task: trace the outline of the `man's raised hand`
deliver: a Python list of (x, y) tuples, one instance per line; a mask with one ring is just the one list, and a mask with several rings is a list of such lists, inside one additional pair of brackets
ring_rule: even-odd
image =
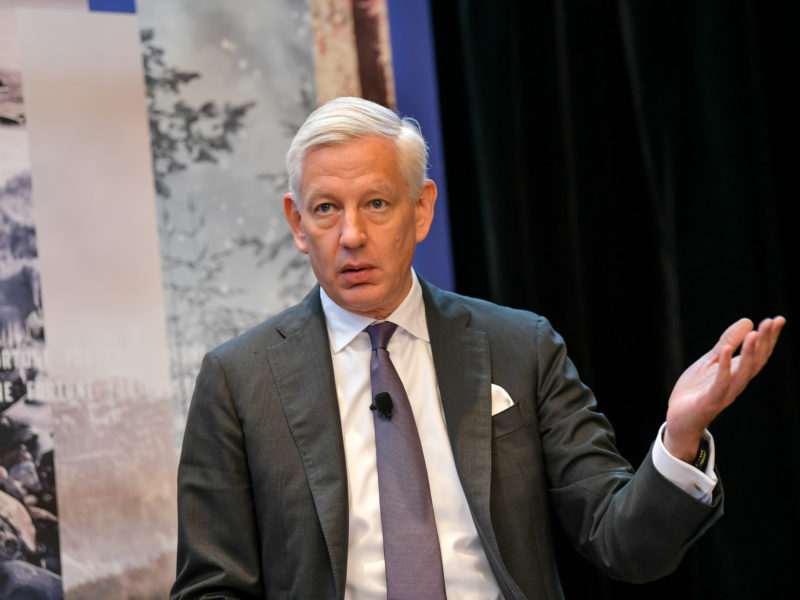
[[(676, 383), (670, 396), (667, 417), (667, 423), (663, 441), (666, 448), (673, 456), (690, 463), (695, 459), (704, 430), (719, 413), (731, 404), (766, 363), (776, 343), (782, 328), (786, 321), (782, 316), (764, 319), (756, 331), (749, 319), (741, 319), (727, 328), (715, 346), (685, 370)], [(742, 351), (736, 356), (732, 356), (740, 345)]]

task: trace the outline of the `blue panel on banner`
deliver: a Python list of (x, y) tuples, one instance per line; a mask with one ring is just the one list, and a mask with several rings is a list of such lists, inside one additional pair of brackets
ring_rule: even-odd
[(438, 197), (433, 225), (427, 239), (418, 246), (414, 261), (414, 268), (426, 278), (442, 288), (454, 290), (454, 282), (443, 147), (440, 122), (438, 88), (435, 63), (435, 53), (428, 0), (388, 0), (389, 14), (397, 104), (399, 113), (416, 118), (430, 147), (430, 177), (438, 185)]
[(130, 13), (136, 13), (135, 0), (88, 0), (89, 10), (92, 11), (107, 12)]

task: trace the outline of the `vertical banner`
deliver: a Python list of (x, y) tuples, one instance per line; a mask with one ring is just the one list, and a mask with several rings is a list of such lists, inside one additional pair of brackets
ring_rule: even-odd
[(371, 0), (367, 2), (348, 0), (310, 0), (316, 82), (317, 86), (317, 105), (321, 105), (338, 96), (354, 96), (361, 97), (394, 109), (396, 104), (387, 5), (385, 0)]
[[(16, 14), (30, 156), (44, 323), (48, 355), (47, 381), (36, 380), (36, 398), (45, 398), (54, 410), (61, 561), (66, 598), (164, 598), (174, 576), (174, 557), (176, 541), (175, 473), (164, 313), (139, 30), (135, 15), (77, 10), (18, 8)], [(31, 592), (22, 597), (39, 598)]]
[(55, 426), (51, 402), (53, 394), (48, 394), (42, 297), (36, 226), (34, 221), (29, 136), (19, 48), (20, 44), (17, 11), (20, 6), (37, 5), (45, 8), (57, 4), (66, 9), (85, 9), (85, 2), (24, 2), (20, 0), (3, 0), (0, 4), (0, 597), (59, 598), (63, 597), (58, 502), (56, 491), (54, 435)]
[(185, 3), (141, 0), (136, 3), (140, 22), (156, 195), (173, 389), (176, 438), (180, 438), (202, 354), (301, 299), (315, 283), (307, 259), (296, 250), (283, 215), (282, 197), (287, 188), (283, 157), (294, 134), (314, 106), (315, 91), (308, 4), (301, 0), (219, 2), (215, 0), (193, 0), (190, 11)]

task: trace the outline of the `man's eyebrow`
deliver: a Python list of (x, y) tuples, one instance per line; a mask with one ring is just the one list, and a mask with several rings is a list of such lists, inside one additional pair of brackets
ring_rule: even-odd
[(365, 196), (376, 195), (388, 195), (392, 193), (394, 189), (391, 185), (383, 183), (379, 183), (372, 186), (365, 191), (363, 195)]
[[(360, 193), (361, 197), (378, 196), (388, 196), (394, 193), (395, 187), (388, 183), (376, 183)], [(317, 188), (309, 191), (304, 197), (307, 201), (315, 201), (321, 199), (327, 199), (334, 200), (338, 199), (338, 195), (326, 189)]]
[(316, 200), (322, 198), (335, 199), (335, 195), (326, 190), (320, 189), (313, 189), (306, 195), (306, 200), (311, 201)]

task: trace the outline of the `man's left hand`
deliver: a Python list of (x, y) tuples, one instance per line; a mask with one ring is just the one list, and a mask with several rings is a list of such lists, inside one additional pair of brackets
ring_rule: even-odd
[[(719, 413), (731, 404), (766, 363), (776, 343), (782, 328), (786, 321), (782, 316), (764, 319), (756, 331), (749, 319), (743, 318), (728, 327), (714, 347), (684, 371), (674, 387), (669, 400), (666, 428), (663, 441), (666, 448), (673, 456), (690, 463), (694, 461), (705, 429)], [(740, 345), (742, 350), (736, 357), (732, 356)]]

